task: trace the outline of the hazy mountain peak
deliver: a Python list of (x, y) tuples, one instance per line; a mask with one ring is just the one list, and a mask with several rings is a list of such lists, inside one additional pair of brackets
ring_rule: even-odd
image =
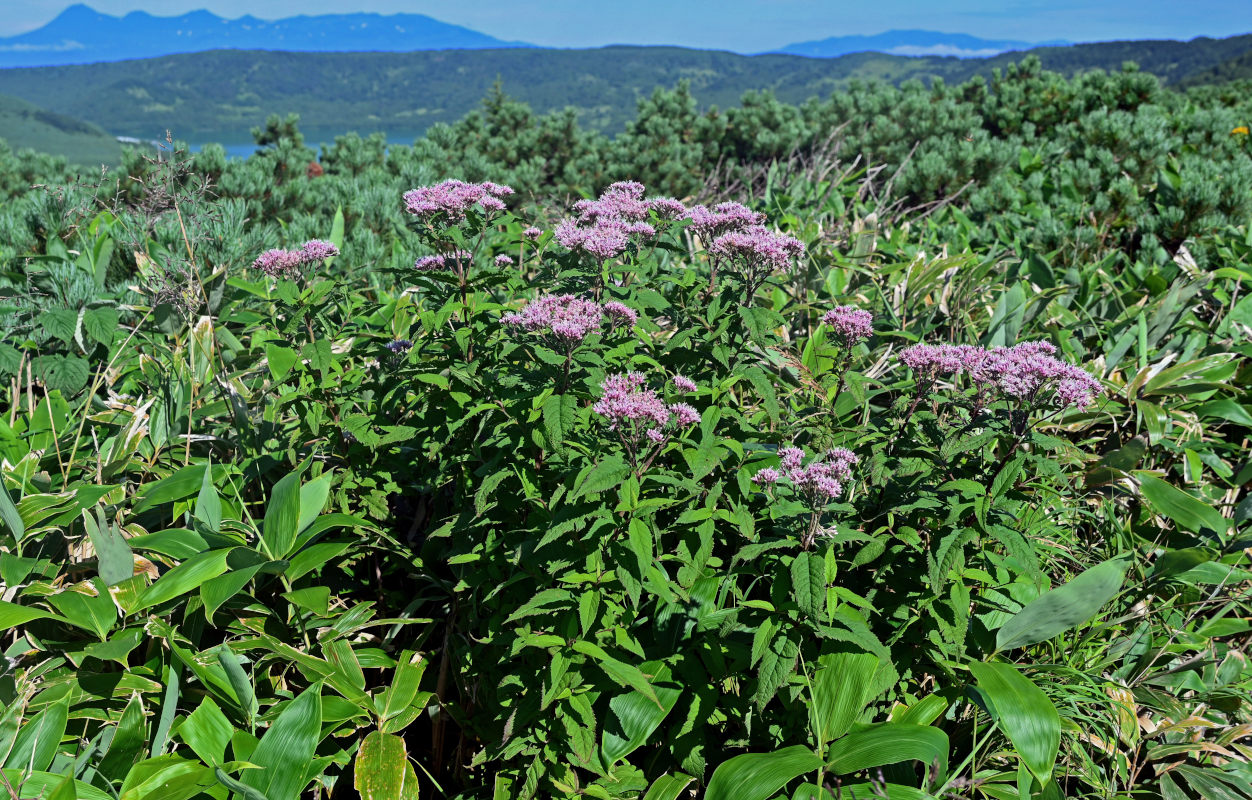
[(1024, 50), (1044, 44), (1067, 44), (1059, 41), (1039, 43), (1000, 39), (985, 39), (967, 34), (911, 29), (889, 31), (873, 35), (855, 35), (837, 36), (819, 40), (795, 43), (779, 48), (776, 52), (813, 57), (828, 58), (859, 52), (878, 52), (903, 56), (954, 56), (964, 58), (983, 58), (1014, 50)]
[(298, 16), (275, 20), (262, 20), (250, 15), (229, 20), (202, 9), (176, 16), (156, 16), (144, 11), (133, 11), (121, 17), (100, 13), (83, 2), (69, 6), (44, 27), (12, 37), (0, 37), (0, 67), (50, 66), (113, 61), (222, 49), (328, 52), (370, 51), (393, 52), (430, 50), (528, 47), (525, 43), (499, 40), (483, 33), (418, 14), (381, 15), (374, 13)]

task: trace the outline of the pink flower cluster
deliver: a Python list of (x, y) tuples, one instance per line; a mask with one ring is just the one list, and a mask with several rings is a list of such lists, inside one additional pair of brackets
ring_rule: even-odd
[(417, 259), (414, 264), (414, 269), (420, 271), (432, 271), (459, 270), (463, 265), (467, 265), (471, 259), (472, 255), (468, 250), (457, 250), (444, 254), (423, 256)]
[(685, 394), (691, 393), (696, 391), (697, 387), (694, 381), (680, 374), (676, 374), (671, 378), (671, 383), (674, 389)]
[(611, 301), (602, 305), (598, 303), (571, 295), (542, 295), (519, 311), (506, 313), (501, 318), (502, 324), (528, 332), (549, 336), (557, 348), (570, 351), (592, 333), (600, 331), (603, 320), (607, 316), (612, 327), (629, 327), (638, 321), (638, 313), (619, 302)]
[(820, 508), (833, 501), (842, 493), (845, 483), (851, 476), (853, 467), (859, 460), (855, 454), (845, 448), (832, 448), (806, 465), (802, 464), (806, 454), (800, 449), (793, 446), (780, 449), (781, 469), (766, 467), (757, 472), (752, 481), (760, 485), (772, 485), (787, 479), (811, 508)]
[(772, 231), (760, 225), (755, 225), (745, 229), (724, 234), (713, 241), (709, 248), (710, 253), (737, 266), (740, 273), (752, 283), (751, 277), (789, 271), (792, 265), (804, 252), (804, 245), (796, 238)]
[(423, 187), (406, 192), (403, 196), (407, 212), (423, 218), (432, 219), (441, 216), (449, 223), (456, 223), (464, 220), (469, 210), (476, 205), (489, 214), (506, 210), (502, 198), (513, 194), (514, 190), (510, 187), (489, 182), (475, 184), (456, 180), (448, 180), (439, 184)]
[(966, 345), (940, 345), (916, 344), (900, 352), (900, 360), (929, 384), (942, 375), (967, 374), (979, 392), (980, 403), (996, 394), (1033, 403), (1044, 400), (1049, 392), (1057, 404), (1063, 407), (1085, 408), (1091, 405), (1102, 388), (1098, 380), (1081, 368), (1056, 358), (1056, 348), (1047, 341), (1022, 342), (1014, 346), (985, 348)]
[(555, 236), (558, 242), (567, 249), (588, 254), (601, 261), (617, 257), (626, 250), (632, 236), (650, 239), (657, 234), (656, 228), (648, 221), (652, 212), (662, 219), (677, 219), (686, 215), (686, 209), (681, 202), (670, 198), (644, 199), (645, 187), (634, 180), (612, 183), (596, 200), (581, 200), (574, 205), (575, 217), (564, 221), (556, 227)]
[(700, 413), (687, 403), (666, 404), (655, 391), (645, 386), (646, 378), (637, 372), (608, 376), (601, 384), (602, 397), (593, 407), (593, 411), (609, 420), (609, 429), (618, 433), (632, 451), (646, 440), (654, 444), (662, 444), (677, 430), (689, 427), (700, 421)]
[(824, 314), (820, 320), (829, 328), (831, 336), (837, 340), (842, 346), (850, 348), (869, 338), (873, 333), (873, 316), (867, 311), (850, 306), (837, 306)]
[(690, 209), (691, 229), (707, 242), (711, 242), (714, 238), (729, 232), (743, 230), (750, 227), (762, 225), (765, 221), (764, 215), (753, 211), (736, 202), (722, 202), (710, 209), (702, 205), (695, 206)]
[(252, 264), (253, 268), (257, 269), (272, 277), (293, 277), (299, 274), (304, 267), (324, 261), (339, 254), (338, 248), (330, 242), (319, 240), (310, 240), (304, 244), (300, 250), (291, 251), (280, 249), (265, 250)]

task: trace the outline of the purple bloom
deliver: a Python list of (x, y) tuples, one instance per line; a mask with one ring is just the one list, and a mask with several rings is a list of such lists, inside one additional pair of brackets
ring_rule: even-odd
[(779, 482), (784, 476), (812, 509), (820, 509), (840, 495), (846, 482), (852, 476), (852, 468), (859, 460), (855, 454), (844, 448), (833, 448), (804, 466), (804, 451), (794, 447), (780, 448), (781, 470), (771, 470), (772, 482)]
[(538, 240), (542, 235), (542, 229), (532, 226), (523, 230), (522, 235), (525, 238), (533, 242)]
[(638, 321), (638, 314), (634, 310), (619, 302), (615, 301), (610, 301), (603, 304), (603, 312), (610, 320), (613, 325), (633, 326)]
[(570, 351), (591, 333), (599, 331), (602, 323), (602, 307), (593, 301), (578, 298), (573, 295), (545, 295), (534, 300), (519, 312), (506, 313), (501, 319), (502, 324), (520, 328), (529, 333), (537, 333), (550, 336), (557, 347)]
[(687, 217), (689, 212), (685, 205), (676, 199), (668, 197), (657, 197), (646, 200), (649, 209), (658, 217), (667, 220), (678, 220)]
[(656, 235), (656, 228), (648, 222), (652, 201), (643, 200), (644, 186), (631, 180), (611, 184), (596, 200), (580, 200), (573, 206), (575, 216), (560, 223), (555, 230), (556, 239), (564, 247), (572, 251), (585, 253), (602, 262), (620, 256), (629, 246), (631, 237), (651, 238)]
[(824, 314), (821, 320), (830, 330), (831, 335), (838, 340), (842, 346), (850, 348), (869, 338), (873, 332), (873, 317), (869, 312), (850, 306), (838, 306)]
[(1102, 388), (1098, 380), (1081, 368), (1056, 358), (1056, 347), (1047, 342), (1022, 342), (1014, 346), (985, 348), (967, 345), (944, 345), (915, 344), (898, 354), (902, 362), (916, 372), (923, 381), (932, 382), (941, 375), (967, 374), (978, 392), (977, 405), (982, 406), (996, 395), (1032, 403), (1042, 400), (1050, 392), (1057, 403), (1065, 407), (1085, 408), (1092, 404)]
[(609, 420), (609, 430), (617, 433), (632, 454), (632, 460), (637, 460), (642, 446), (648, 443), (660, 446), (680, 429), (689, 427), (700, 421), (700, 413), (687, 403), (665, 404), (657, 392), (647, 387), (645, 377), (637, 372), (608, 376), (601, 384), (602, 396), (593, 407), (593, 411)]
[(782, 479), (782, 475), (779, 470), (771, 467), (766, 467), (758, 471), (752, 479), (753, 482), (762, 485), (768, 485), (777, 483)]
[(421, 271), (437, 271), (459, 269), (464, 265), (468, 265), (472, 255), (468, 250), (457, 250), (445, 254), (424, 256), (417, 259), (414, 264), (414, 269)]
[(253, 268), (257, 269), (272, 277), (293, 277), (299, 274), (306, 261), (302, 258), (300, 253), (279, 249), (270, 249), (261, 254), (253, 263)]
[(739, 231), (734, 231), (724, 234), (715, 240), (709, 248), (710, 253), (733, 263), (738, 261), (742, 271), (762, 271), (768, 274), (779, 271), (789, 271), (794, 261), (804, 253), (804, 246), (799, 240), (785, 234), (777, 233), (758, 225)]
[(472, 184), (457, 180), (448, 180), (436, 185), (423, 187), (409, 191), (404, 196), (406, 210), (416, 216), (431, 220), (441, 216), (448, 222), (454, 224), (464, 220), (469, 210), (476, 205), (488, 212), (504, 211), (505, 206), (501, 199), (514, 193), (510, 187), (492, 183)]
[(696, 392), (697, 386), (694, 381), (680, 374), (675, 374), (671, 380), (673, 387), (678, 391), (685, 393)]
[(514, 265), (514, 259), (510, 256), (506, 254), (500, 254), (495, 257), (494, 262), (497, 267), (509, 267)]
[(309, 263), (322, 261), (339, 255), (340, 251), (333, 243), (322, 240), (310, 240), (304, 244), (299, 252), (302, 259)]
[(572, 251), (579, 251), (589, 254), (602, 262), (620, 256), (626, 249), (629, 243), (627, 225), (619, 220), (601, 220), (591, 227), (580, 227), (576, 220), (566, 220), (558, 225), (555, 232), (556, 239), (564, 247)]
[(689, 214), (692, 221), (691, 229), (707, 242), (725, 233), (743, 230), (753, 226), (760, 226), (765, 220), (764, 215), (752, 211), (741, 204), (733, 202), (725, 202), (715, 205), (712, 210), (702, 205), (691, 207)]
[(669, 410), (674, 414), (678, 427), (688, 427), (700, 421), (701, 417), (698, 411), (693, 407), (685, 403), (677, 403), (669, 405)]
[(410, 340), (405, 339), (401, 339), (390, 342), (386, 346), (389, 351), (397, 354), (405, 352), (412, 348), (413, 344)]

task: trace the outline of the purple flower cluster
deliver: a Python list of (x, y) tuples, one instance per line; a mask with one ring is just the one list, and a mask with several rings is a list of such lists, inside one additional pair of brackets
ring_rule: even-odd
[(758, 275), (762, 273), (766, 275), (781, 271), (789, 271), (794, 261), (804, 253), (804, 245), (796, 238), (772, 231), (760, 225), (755, 225), (739, 231), (731, 231), (715, 239), (708, 249), (712, 255), (738, 266), (741, 274)]
[(1032, 403), (1045, 399), (1049, 391), (1057, 404), (1063, 407), (1085, 408), (1091, 405), (1102, 388), (1098, 380), (1079, 367), (1056, 358), (1056, 348), (1047, 341), (1022, 342), (1014, 346), (985, 348), (966, 345), (940, 345), (918, 344), (901, 351), (899, 358), (929, 385), (941, 376), (967, 374), (977, 389), (981, 404), (995, 394)]
[(506, 207), (502, 199), (513, 194), (514, 190), (510, 187), (489, 182), (474, 184), (456, 180), (448, 180), (439, 184), (419, 188), (404, 193), (405, 209), (416, 216), (430, 220), (442, 216), (447, 222), (456, 223), (464, 220), (469, 210), (476, 205), (489, 214), (503, 211)]
[(339, 254), (338, 248), (331, 243), (321, 240), (310, 240), (304, 244), (300, 250), (291, 251), (280, 249), (265, 250), (252, 264), (253, 268), (257, 269), (272, 277), (293, 277), (299, 274), (304, 267), (324, 261)]
[(574, 205), (575, 216), (559, 224), (555, 231), (556, 241), (569, 250), (588, 254), (601, 261), (606, 261), (622, 254), (628, 246), (633, 235), (649, 240), (657, 234), (655, 226), (648, 221), (652, 212), (662, 219), (677, 219), (686, 215), (686, 209), (681, 202), (670, 198), (644, 199), (645, 187), (634, 180), (612, 183), (596, 200), (581, 200)]
[(750, 227), (762, 225), (765, 220), (764, 215), (753, 211), (736, 202), (722, 202), (710, 209), (702, 205), (693, 206), (689, 212), (692, 230), (708, 243), (726, 233), (743, 230)]
[(837, 306), (824, 314), (820, 320), (830, 329), (831, 336), (837, 340), (841, 346), (851, 348), (869, 338), (873, 333), (873, 317), (869, 312), (850, 306)]
[(537, 241), (542, 235), (542, 229), (532, 226), (522, 230), (522, 236), (526, 239), (533, 242)]
[(465, 250), (457, 250), (444, 254), (423, 256), (417, 259), (414, 264), (414, 269), (420, 271), (433, 271), (458, 270), (471, 260), (472, 254)]
[(603, 305), (571, 295), (544, 295), (536, 299), (519, 311), (506, 313), (501, 318), (502, 324), (528, 332), (549, 336), (558, 349), (571, 351), (589, 335), (600, 331), (604, 317), (608, 317), (611, 327), (629, 327), (638, 321), (638, 313), (619, 302), (611, 301)]
[(804, 452), (795, 446), (780, 449), (781, 469), (769, 467), (759, 470), (753, 478), (754, 483), (765, 486), (779, 483), (785, 479), (790, 483), (810, 507), (815, 509), (823, 507), (834, 500), (842, 493), (845, 483), (851, 476), (853, 467), (859, 460), (855, 454), (845, 448), (835, 448), (828, 450), (821, 456), (804, 465)]
[(646, 378), (637, 372), (608, 376), (601, 384), (602, 396), (593, 407), (593, 411), (609, 420), (609, 429), (618, 433), (634, 454), (645, 440), (654, 444), (660, 444), (667, 440), (675, 431), (692, 426), (700, 420), (699, 412), (687, 403), (666, 404), (655, 391), (645, 386)]
[(515, 262), (513, 258), (506, 254), (500, 254), (495, 257), (494, 262), (497, 267), (505, 268), (513, 266)]
[(676, 374), (672, 377), (671, 382), (675, 390), (684, 393), (691, 393), (696, 391), (697, 387), (694, 381), (680, 374)]

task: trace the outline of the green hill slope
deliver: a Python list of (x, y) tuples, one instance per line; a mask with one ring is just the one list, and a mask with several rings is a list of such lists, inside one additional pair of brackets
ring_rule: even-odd
[[(855, 79), (899, 82), (910, 79), (960, 81), (1022, 59), (1026, 53), (1010, 53), (988, 59), (914, 58), (862, 52), (828, 60), (786, 55), (751, 56), (671, 47), (618, 47), (589, 50), (522, 49), (396, 53), (290, 53), (225, 50), (92, 65), (0, 70), (0, 91), (96, 124), (119, 135), (154, 138), (171, 129), (184, 140), (247, 141), (250, 129), (271, 113), (300, 113), (303, 130), (316, 140), (348, 131), (384, 131), (397, 138), (416, 136), (434, 123), (456, 120), (475, 107), (498, 78), (507, 93), (539, 112), (574, 106), (583, 124), (606, 131), (618, 130), (635, 115), (636, 101), (656, 88), (688, 79), (697, 98), (704, 106), (737, 104), (745, 90), (772, 90), (782, 101), (798, 102), (839, 89)], [(1252, 50), (1252, 34), (1217, 40), (1117, 42), (1033, 49), (1046, 68), (1069, 74), (1092, 69), (1117, 69), (1132, 60), (1172, 85)]]
[(0, 137), (15, 149), (27, 147), (67, 157), (71, 162), (88, 165), (117, 164), (121, 154), (121, 145), (98, 126), (64, 114), (46, 110), (17, 97), (0, 94)]

